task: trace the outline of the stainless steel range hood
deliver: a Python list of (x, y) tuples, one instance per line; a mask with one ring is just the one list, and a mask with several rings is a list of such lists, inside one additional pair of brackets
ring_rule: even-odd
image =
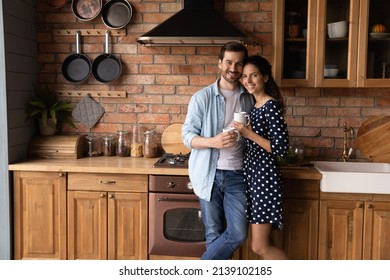
[(183, 9), (142, 36), (136, 39), (138, 43), (148, 46), (177, 46), (181, 45), (192, 46), (221, 46), (230, 41), (238, 41), (244, 43), (248, 42), (250, 39), (246, 34), (238, 29), (219, 14), (213, 8), (213, 0), (183, 0)]

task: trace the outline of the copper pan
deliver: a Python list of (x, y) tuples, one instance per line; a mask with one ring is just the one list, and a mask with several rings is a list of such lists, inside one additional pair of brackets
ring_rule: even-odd
[(72, 0), (72, 11), (76, 18), (77, 18), (82, 21), (88, 21), (92, 20), (97, 17), (100, 13), (102, 9), (102, 0)]

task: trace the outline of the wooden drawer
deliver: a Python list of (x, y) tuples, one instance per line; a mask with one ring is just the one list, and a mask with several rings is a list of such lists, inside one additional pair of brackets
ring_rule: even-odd
[(148, 188), (148, 175), (122, 174), (94, 173), (68, 173), (68, 190), (76, 190), (99, 191), (115, 191), (138, 192), (147, 192)]

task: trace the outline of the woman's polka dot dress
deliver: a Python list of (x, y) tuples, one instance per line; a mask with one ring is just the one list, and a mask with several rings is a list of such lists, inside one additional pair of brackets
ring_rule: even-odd
[(244, 161), (244, 172), (247, 183), (248, 207), (247, 214), (249, 222), (255, 224), (272, 223), (276, 229), (280, 229), (283, 227), (282, 204), (282, 194), (283, 184), (280, 170), (276, 161), (276, 156), (285, 156), (288, 150), (288, 138), (287, 125), (284, 119), (282, 109), (277, 101), (271, 99), (259, 108), (253, 108), (250, 113), (250, 118), (253, 131), (271, 141), (271, 154), (257, 144), (246, 138), (246, 149)]

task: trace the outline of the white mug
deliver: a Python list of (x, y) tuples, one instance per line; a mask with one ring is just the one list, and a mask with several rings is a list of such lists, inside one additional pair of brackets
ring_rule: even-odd
[(248, 126), (250, 123), (250, 119), (249, 115), (245, 112), (235, 112), (234, 115), (234, 121), (240, 122), (241, 123), (246, 125), (244, 126)]
[(229, 128), (225, 128), (224, 127), (223, 132), (228, 132), (232, 131), (236, 133), (237, 135), (237, 140), (235, 141), (238, 141), (240, 137), (240, 135), (238, 131), (232, 127), (227, 127)]
[(329, 38), (343, 38), (347, 35), (348, 31), (348, 22), (344, 20), (345, 21), (341, 21), (329, 23), (327, 24), (328, 30), (328, 34)]

